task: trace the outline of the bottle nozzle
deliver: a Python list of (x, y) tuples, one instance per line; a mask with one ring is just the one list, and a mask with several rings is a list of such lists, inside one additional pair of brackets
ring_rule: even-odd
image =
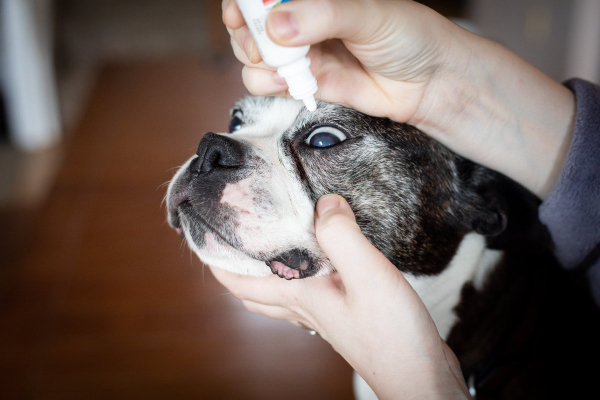
[(310, 69), (310, 60), (308, 57), (304, 57), (290, 64), (278, 68), (278, 74), (285, 79), (288, 85), (290, 95), (297, 100), (302, 100), (309, 111), (316, 111), (316, 103), (314, 96), (318, 88), (317, 86), (317, 82)]
[(316, 110), (317, 106), (315, 98), (311, 94), (311, 96), (303, 98), (302, 100), (304, 104), (309, 111), (313, 112)]

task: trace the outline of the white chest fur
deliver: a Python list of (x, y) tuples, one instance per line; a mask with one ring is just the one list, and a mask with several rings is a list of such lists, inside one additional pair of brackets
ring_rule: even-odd
[(477, 289), (481, 288), (489, 272), (497, 263), (502, 255), (501, 251), (486, 249), (484, 236), (473, 233), (465, 235), (460, 245), (457, 252), (446, 269), (441, 273), (435, 276), (415, 276), (408, 274), (403, 274), (423, 301), (435, 322), (441, 337), (446, 340), (449, 333), (457, 318), (453, 310), (460, 300), (461, 289), (466, 282), (473, 281)]

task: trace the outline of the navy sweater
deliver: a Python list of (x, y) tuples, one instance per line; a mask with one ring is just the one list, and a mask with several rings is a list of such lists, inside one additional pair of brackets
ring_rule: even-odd
[(542, 204), (539, 211), (540, 218), (549, 230), (555, 245), (555, 254), (558, 260), (566, 269), (581, 272), (588, 280), (591, 292), (597, 304), (600, 305), (600, 86), (574, 78), (564, 84), (576, 94), (576, 116), (573, 140), (562, 172), (557, 183), (549, 197)]

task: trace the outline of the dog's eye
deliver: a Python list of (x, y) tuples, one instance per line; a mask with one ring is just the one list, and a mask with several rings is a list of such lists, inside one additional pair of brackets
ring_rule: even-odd
[(335, 128), (328, 126), (324, 126), (316, 129), (312, 131), (305, 141), (305, 143), (312, 147), (323, 148), (333, 146), (342, 142), (347, 139), (346, 135), (341, 131)]
[(232, 133), (240, 129), (241, 129), (243, 122), (242, 117), (243, 119), (243, 114), (241, 110), (237, 109), (232, 112), (232, 117), (229, 124), (229, 133)]

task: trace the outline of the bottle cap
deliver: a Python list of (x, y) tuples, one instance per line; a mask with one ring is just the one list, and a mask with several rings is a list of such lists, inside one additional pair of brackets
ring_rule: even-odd
[(278, 74), (285, 79), (288, 86), (290, 95), (297, 100), (302, 100), (309, 111), (316, 111), (316, 102), (314, 98), (314, 95), (318, 89), (317, 82), (309, 67), (311, 62), (308, 57), (304, 57), (292, 63), (278, 68)]

